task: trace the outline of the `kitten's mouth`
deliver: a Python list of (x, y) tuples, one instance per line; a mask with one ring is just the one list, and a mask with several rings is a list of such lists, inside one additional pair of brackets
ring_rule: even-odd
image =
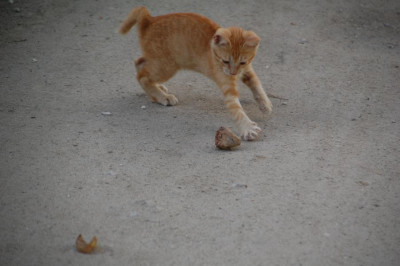
[(223, 68), (224, 75), (225, 74), (229, 76), (235, 76), (239, 73), (231, 73), (230, 70), (226, 69), (227, 68)]

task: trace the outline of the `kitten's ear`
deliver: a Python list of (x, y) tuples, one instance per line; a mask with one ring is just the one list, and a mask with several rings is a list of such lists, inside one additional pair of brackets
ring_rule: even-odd
[(227, 30), (223, 28), (219, 28), (216, 32), (213, 37), (213, 43), (216, 45), (220, 46), (224, 46), (230, 43), (229, 40), (230, 32)]
[(217, 34), (216, 33), (213, 37), (213, 40), (216, 45), (218, 45), (223, 46), (227, 44), (227, 40), (222, 37), (221, 35)]
[(249, 47), (257, 47), (259, 45), (260, 41), (260, 39), (254, 32), (250, 31), (245, 31), (247, 32), (244, 32), (245, 45)]

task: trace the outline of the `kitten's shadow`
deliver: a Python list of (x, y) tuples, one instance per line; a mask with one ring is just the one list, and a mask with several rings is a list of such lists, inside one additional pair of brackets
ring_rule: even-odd
[[(180, 90), (175, 93), (171, 91), (179, 100), (178, 104), (174, 106), (165, 106), (152, 102), (144, 92), (140, 92), (135, 94), (136, 99), (132, 99), (133, 101), (140, 102), (139, 105), (158, 110), (169, 110), (165, 112), (171, 112), (177, 115), (180, 113), (180, 115), (187, 116), (193, 115), (195, 120), (197, 116), (207, 116), (208, 122), (223, 123), (230, 123), (233, 121), (223, 100), (223, 96), (218, 94), (218, 91), (211, 93), (208, 91), (193, 91), (186, 93)], [(257, 104), (250, 94), (244, 94), (240, 101), (247, 115), (254, 121), (262, 123), (264, 121), (268, 121), (271, 117), (271, 116), (261, 112), (259, 109)], [(173, 112), (171, 109), (177, 109)]]

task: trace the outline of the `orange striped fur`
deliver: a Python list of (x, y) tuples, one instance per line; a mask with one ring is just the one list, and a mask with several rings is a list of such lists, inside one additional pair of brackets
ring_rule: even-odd
[(162, 83), (170, 79), (178, 71), (182, 69), (192, 70), (203, 74), (216, 82), (223, 94), (225, 103), (239, 129), (241, 136), (247, 140), (253, 140), (257, 138), (261, 130), (245, 113), (239, 101), (239, 94), (237, 88), (237, 82), (238, 78), (250, 88), (261, 111), (268, 113), (272, 112), (272, 105), (262, 87), (260, 82), (251, 65), (256, 54), (260, 39), (254, 32), (244, 30), (238, 27), (222, 28), (217, 24), (204, 16), (192, 13), (177, 13), (152, 17), (146, 7), (134, 8), (120, 27), (120, 34), (126, 34), (136, 24), (138, 24), (138, 32), (143, 55), (135, 61), (138, 81), (152, 101), (164, 105), (175, 105), (179, 102), (174, 95), (169, 93), (167, 89)]

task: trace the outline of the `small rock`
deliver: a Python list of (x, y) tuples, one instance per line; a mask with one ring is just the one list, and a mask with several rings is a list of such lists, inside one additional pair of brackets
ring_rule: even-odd
[(142, 107), (141, 105), (141, 109), (146, 109), (146, 106), (144, 104)]
[(363, 186), (369, 186), (369, 183), (365, 181), (360, 180), (360, 181), (355, 182)]
[(300, 44), (304, 44), (308, 42), (306, 39), (302, 38), (299, 42)]
[(112, 170), (111, 169), (108, 173), (109, 176), (116, 177), (117, 175), (118, 174), (114, 171)]
[(391, 49), (395, 48), (396, 45), (392, 43), (388, 43), (386, 44), (387, 48)]
[(236, 184), (232, 184), (232, 187), (235, 188), (246, 188), (249, 186), (246, 184), (234, 183)]

